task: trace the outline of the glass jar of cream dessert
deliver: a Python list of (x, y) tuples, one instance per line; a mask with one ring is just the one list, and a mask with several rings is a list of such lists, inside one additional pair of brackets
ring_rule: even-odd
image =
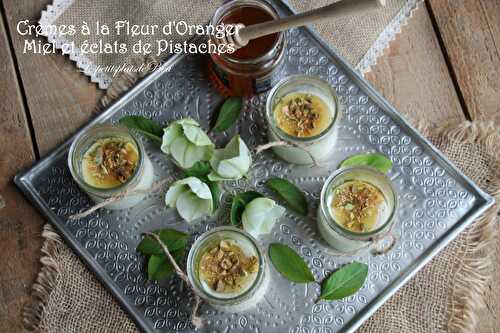
[[(280, 66), (283, 62), (285, 51), (286, 35), (283, 31), (250, 41), (245, 47), (239, 49), (232, 53), (211, 53), (211, 61), (209, 65), (209, 75), (221, 92), (226, 95), (248, 96), (267, 91), (279, 80), (278, 74)], [(215, 26), (241, 23), (247, 26), (273, 20), (278, 18), (277, 12), (268, 2), (260, 0), (234, 0), (226, 3), (217, 9), (210, 23)], [(211, 41), (217, 45), (216, 36), (211, 36)]]
[[(70, 172), (80, 188), (86, 192), (94, 202), (99, 203), (111, 197), (125, 192), (150, 188), (154, 180), (153, 167), (141, 143), (134, 134), (124, 127), (116, 125), (105, 124), (95, 126), (83, 132), (74, 139), (69, 151), (68, 161)], [(109, 209), (123, 209), (133, 206), (142, 200), (145, 194), (136, 194), (125, 197), (106, 206)]]
[(263, 297), (269, 285), (269, 273), (266, 259), (256, 240), (249, 233), (234, 227), (217, 227), (200, 236), (193, 245), (189, 253), (187, 263), (187, 274), (195, 292), (210, 305), (218, 310), (228, 312), (240, 312), (256, 305)]
[(287, 145), (273, 147), (273, 151), (284, 160), (296, 164), (310, 164), (327, 159), (335, 145), (337, 136), (337, 125), (340, 114), (340, 105), (334, 90), (328, 82), (315, 77), (304, 75), (295, 75), (286, 78), (279, 82), (270, 92), (266, 104), (266, 115), (268, 127), (268, 142), (280, 141)]
[(358, 166), (338, 170), (331, 175), (324, 184), (321, 194), (317, 220), (319, 232), (327, 243), (340, 252), (353, 252), (369, 246), (382, 238), (389, 232), (395, 219), (398, 204), (397, 195), (389, 178), (373, 168)]

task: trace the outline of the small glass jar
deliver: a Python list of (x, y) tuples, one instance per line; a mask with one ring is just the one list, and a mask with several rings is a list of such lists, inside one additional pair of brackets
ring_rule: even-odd
[[(279, 82), (271, 91), (268, 96), (266, 106), (266, 115), (268, 127), (268, 142), (281, 141), (290, 144), (290, 146), (279, 146), (273, 147), (273, 151), (284, 160), (296, 164), (312, 164), (316, 162), (324, 161), (328, 158), (335, 146), (337, 138), (337, 124), (339, 121), (341, 113), (341, 106), (336, 95), (335, 91), (328, 82), (313, 76), (303, 75), (292, 75)], [(306, 137), (301, 137), (290, 135), (278, 127), (274, 109), (278, 102), (284, 97), (293, 93), (302, 93), (314, 95), (320, 98), (327, 106), (330, 113), (330, 124), (320, 133), (314, 136)]]
[[(154, 172), (152, 164), (146, 153), (143, 144), (137, 139), (136, 135), (123, 126), (108, 124), (104, 124), (94, 126), (78, 135), (71, 144), (68, 157), (68, 165), (73, 178), (84, 192), (85, 191), (94, 202), (99, 203), (111, 197), (127, 191), (140, 190), (145, 190), (152, 186), (154, 178)], [(86, 153), (91, 147), (95, 143), (100, 139), (105, 139), (107, 138), (121, 138), (134, 145), (138, 153), (138, 158), (137, 165), (132, 175), (123, 183), (115, 187), (109, 188), (101, 188), (93, 186), (86, 181), (83, 175), (83, 159)], [(140, 202), (146, 194), (137, 194), (125, 197), (106, 206), (107, 209), (123, 209), (131, 207)]]
[[(337, 170), (327, 179), (322, 189), (318, 211), (317, 223), (319, 231), (325, 241), (335, 249), (341, 252), (346, 253), (357, 251), (363, 248), (367, 248), (375, 241), (380, 241), (391, 228), (395, 220), (398, 203), (397, 195), (390, 179), (384, 174), (371, 167), (357, 166)], [(330, 210), (330, 206), (333, 192), (336, 188), (349, 181), (361, 181), (369, 184), (375, 187), (383, 194), (387, 210), (385, 219), (379, 222), (370, 230), (366, 232), (355, 232), (348, 229), (334, 219)]]
[[(275, 34), (250, 41), (248, 45), (232, 53), (211, 54), (211, 61), (209, 65), (209, 75), (216, 86), (224, 95), (249, 96), (264, 92), (270, 89), (279, 79), (279, 69), (283, 61), (285, 53), (286, 35), (283, 31)], [(226, 3), (217, 9), (210, 22), (214, 26), (240, 23), (250, 25), (278, 18), (277, 12), (268, 2), (260, 0), (234, 0)], [(211, 36), (211, 41), (217, 45), (216, 36)]]
[[(226, 312), (241, 312), (256, 305), (264, 296), (269, 285), (269, 268), (263, 252), (254, 238), (246, 232), (236, 227), (224, 226), (215, 228), (201, 235), (195, 242), (190, 250), (187, 261), (187, 274), (195, 293), (213, 307), (218, 310)], [(244, 288), (238, 293), (225, 294), (216, 292), (200, 280), (200, 263), (201, 259), (205, 253), (216, 246), (223, 240), (228, 240), (233, 242), (248, 256), (256, 256), (258, 264), (258, 270), (253, 281), (249, 282), (248, 286)]]

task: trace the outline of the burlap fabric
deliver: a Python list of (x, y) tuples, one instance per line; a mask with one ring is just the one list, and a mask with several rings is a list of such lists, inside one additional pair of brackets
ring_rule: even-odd
[[(48, 21), (58, 25), (76, 25), (78, 34), (71, 36), (65, 36), (63, 41), (54, 36), (54, 42), (65, 43), (74, 42), (78, 48), (86, 41), (97, 44), (101, 40), (105, 43), (121, 42), (131, 46), (140, 39), (144, 42), (152, 42), (162, 35), (133, 37), (122, 33), (118, 36), (114, 34), (96, 36), (94, 26), (96, 20), (113, 28), (115, 22), (121, 20), (128, 20), (132, 24), (158, 24), (160, 27), (170, 21), (184, 20), (190, 24), (198, 24), (208, 22), (212, 13), (223, 0), (114, 0), (101, 1), (89, 0), (75, 0), (61, 15), (55, 15)], [(419, 0), (387, 0), (386, 7), (382, 10), (365, 14), (348, 16), (332, 21), (324, 21), (316, 25), (317, 30), (351, 63), (357, 65), (362, 72), (367, 71), (405, 22), (411, 11)], [(92, 65), (98, 65), (102, 68), (113, 65), (120, 65), (128, 62), (135, 54), (129, 52), (122, 54), (80, 54), (72, 55), (72, 59), (76, 61), (86, 74), (93, 75)], [(329, 4), (335, 0), (318, 0), (314, 1), (290, 0), (288, 2), (298, 11), (308, 10)], [(81, 27), (84, 22), (91, 27), (90, 35), (81, 35)], [(183, 41), (189, 36), (180, 36), (173, 34), (170, 38), (175, 42)], [(93, 76), (93, 80), (99, 81), (101, 79)]]
[[(496, 231), (497, 205), (463, 233), (412, 279), (368, 320), (360, 330), (364, 332), (471, 332), (475, 324), (478, 310), (482, 307), (483, 293), (490, 285), (493, 256), (497, 255), (492, 238)], [(137, 328), (117, 304), (109, 293), (86, 268), (48, 224), (44, 229), (43, 236), (46, 240), (43, 248), (42, 269), (33, 288), (33, 302), (26, 307), (23, 315), (25, 326), (28, 331), (48, 333), (67, 332), (137, 332)], [(463, 171), (485, 190), (496, 197), (500, 196), (500, 134), (497, 129), (481, 124), (463, 123), (437, 129), (421, 128), (422, 132)], [(338, 48), (353, 63), (362, 58), (362, 41), (350, 51), (349, 39), (340, 36), (351, 33), (353, 37), (359, 30), (345, 22), (343, 26), (332, 26), (328, 29), (328, 23), (318, 27), (319, 31)], [(138, 78), (133, 74), (123, 73), (120, 79), (115, 80), (102, 101), (104, 106), (131, 86)], [(298, 8), (305, 9), (309, 4), (292, 0)], [(112, 9), (113, 0), (106, 2), (108, 11)], [(336, 29), (345, 29), (344, 33), (332, 34)], [(74, 4), (83, 3), (91, 0), (77, 0)], [(345, 43), (335, 42), (335, 38), (343, 39)], [(93, 6), (103, 6), (92, 1)], [(94, 61), (109, 61), (104, 58)]]

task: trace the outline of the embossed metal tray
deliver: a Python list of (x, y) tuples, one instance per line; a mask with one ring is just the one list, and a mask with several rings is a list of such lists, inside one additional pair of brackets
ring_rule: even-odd
[[(256, 156), (249, 180), (229, 183), (226, 190), (233, 193), (251, 187), (264, 192), (263, 181), (274, 175), (288, 178), (306, 191), (312, 210), (316, 209), (321, 187), (326, 178), (346, 156), (357, 152), (378, 151), (390, 156), (395, 164), (390, 176), (396, 187), (400, 201), (396, 230), (400, 240), (388, 255), (374, 257), (368, 253), (354, 257), (332, 257), (318, 235), (314, 221), (288, 213), (276, 224), (271, 235), (260, 238), (265, 248), (271, 240), (287, 243), (301, 253), (319, 281), (340, 265), (355, 259), (369, 264), (369, 277), (363, 288), (355, 295), (340, 301), (314, 303), (320, 287), (312, 284), (306, 286), (287, 282), (272, 268), (273, 285), (264, 300), (252, 310), (236, 314), (221, 313), (204, 304), (200, 313), (208, 321), (202, 332), (352, 332), (414, 274), (481, 213), (492, 204), (493, 200), (468, 179), (397, 113), (395, 109), (312, 30), (304, 28), (288, 31), (288, 44), (282, 76), (297, 73), (316, 75), (329, 81), (335, 88), (345, 109), (340, 122), (338, 143), (329, 165), (313, 168), (287, 164), (269, 152)], [(193, 303), (193, 296), (175, 275), (160, 283), (149, 283), (144, 272), (144, 258), (135, 252), (142, 231), (171, 227), (189, 231), (193, 240), (205, 230), (228, 223), (227, 202), (217, 215), (193, 227), (183, 222), (174, 210), (165, 208), (162, 194), (150, 195), (136, 207), (121, 211), (101, 210), (83, 219), (72, 221), (66, 217), (91, 205), (91, 201), (77, 186), (71, 177), (66, 162), (70, 139), (28, 171), (16, 177), (15, 182), (46, 216), (64, 237), (66, 241), (111, 292), (140, 327), (147, 332), (185, 332), (194, 330), (189, 321), (190, 307)], [(100, 122), (115, 121), (124, 115), (139, 114), (164, 122), (188, 116), (198, 119), (205, 129), (222, 98), (205, 77), (206, 57), (181, 55), (172, 57), (161, 69), (147, 77), (106, 111), (81, 130)], [(244, 113), (234, 130), (212, 137), (220, 147), (237, 131), (251, 148), (266, 142), (266, 128), (264, 112), (266, 94), (244, 100)], [(143, 140), (154, 166), (156, 177), (177, 177), (179, 172), (154, 143)], [(283, 2), (272, 2), (282, 16), (293, 13)], [(195, 106), (198, 99), (200, 107), (197, 113)]]

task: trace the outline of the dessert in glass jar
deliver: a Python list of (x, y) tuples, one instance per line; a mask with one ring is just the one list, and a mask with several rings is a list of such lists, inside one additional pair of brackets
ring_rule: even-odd
[(193, 245), (188, 255), (187, 270), (188, 277), (195, 292), (208, 303), (218, 310), (229, 312), (240, 312), (256, 305), (263, 297), (269, 285), (269, 273), (266, 259), (256, 240), (249, 233), (234, 227), (217, 227), (200, 236)]
[(384, 174), (370, 167), (358, 166), (338, 170), (331, 175), (324, 184), (321, 194), (317, 220), (319, 232), (328, 244), (337, 250), (343, 252), (352, 252), (368, 246), (374, 241), (385, 235), (390, 229), (394, 223), (398, 204), (397, 195), (389, 178)]
[(273, 147), (273, 151), (284, 160), (296, 164), (310, 164), (326, 160), (334, 149), (337, 137), (337, 125), (340, 116), (341, 110), (336, 93), (329, 83), (321, 79), (305, 75), (295, 75), (286, 78), (279, 82), (270, 92), (266, 104), (266, 115), (268, 126), (268, 142), (280, 141), (288, 145)]
[[(99, 203), (113, 196), (136, 190), (146, 190), (152, 186), (154, 178), (153, 167), (142, 144), (134, 134), (126, 128), (118, 125), (105, 124), (92, 127), (78, 135), (73, 142), (69, 150), (68, 163), (71, 174), (81, 189), (85, 191), (95, 203)], [(126, 196), (106, 206), (109, 209), (123, 209), (133, 206), (142, 200), (145, 194), (135, 194)]]

